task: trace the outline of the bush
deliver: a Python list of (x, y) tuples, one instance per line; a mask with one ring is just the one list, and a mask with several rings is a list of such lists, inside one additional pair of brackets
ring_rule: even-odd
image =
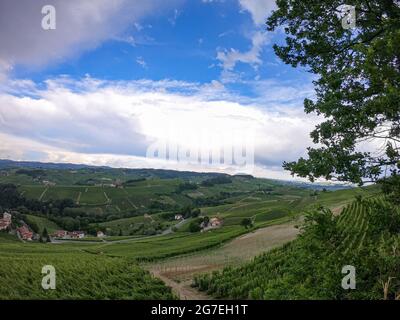
[(201, 229), (199, 221), (195, 220), (197, 221), (192, 221), (189, 225), (189, 231), (193, 233), (195, 232), (199, 232)]

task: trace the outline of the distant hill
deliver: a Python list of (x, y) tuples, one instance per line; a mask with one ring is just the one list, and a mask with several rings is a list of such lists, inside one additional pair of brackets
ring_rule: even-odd
[[(129, 175), (134, 175), (138, 178), (149, 178), (172, 179), (181, 178), (179, 179), (189, 180), (199, 178), (229, 177), (229, 174), (212, 172), (204, 172), (184, 171), (165, 169), (143, 168), (114, 168), (106, 166), (97, 166), (81, 164), (63, 163), (49, 163), (30, 161), (16, 161), (4, 159), (0, 159), (0, 170), (9, 169), (27, 168), (34, 169), (57, 170), (78, 170), (87, 169), (93, 172), (105, 172)], [(280, 183), (292, 185), (295, 187), (317, 190), (338, 190), (351, 188), (354, 186), (329, 183), (314, 183), (297, 181), (293, 181), (273, 179), (268, 179)], [(253, 175), (245, 174), (237, 174), (232, 177), (238, 177), (246, 179), (254, 179)]]
[(88, 168), (109, 168), (107, 167), (98, 167), (80, 164), (64, 163), (44, 163), (40, 162), (22, 161), (17, 161), (2, 159), (0, 159), (0, 169), (21, 168), (47, 169), (66, 170), (74, 170)]
[(148, 178), (155, 177), (162, 179), (172, 179), (177, 178), (188, 179), (192, 179), (200, 177), (208, 177), (229, 176), (228, 174), (220, 173), (195, 172), (189, 171), (183, 171), (164, 169), (142, 168), (136, 169), (132, 168), (114, 168), (106, 166), (97, 166), (80, 164), (64, 163), (48, 163), (28, 161), (17, 161), (2, 159), (0, 159), (0, 170), (9, 169), (27, 168), (34, 169), (57, 170), (75, 170), (88, 169), (96, 172), (109, 171), (122, 172), (125, 174), (134, 174), (140, 177)]

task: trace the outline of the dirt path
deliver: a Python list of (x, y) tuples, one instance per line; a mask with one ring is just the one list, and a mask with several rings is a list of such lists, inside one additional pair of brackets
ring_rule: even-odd
[(47, 186), (40, 196), (38, 200), (41, 201), (48, 190), (49, 186), (48, 188)]
[(111, 200), (108, 196), (104, 190), (104, 195), (106, 199), (107, 203), (107, 204), (111, 204)]
[(207, 300), (211, 298), (207, 296), (208, 295), (202, 293), (191, 287), (190, 286), (190, 281), (189, 283), (187, 282), (179, 283), (169, 278), (162, 273), (161, 274), (160, 270), (155, 269), (151, 269), (150, 272), (156, 277), (162, 280), (167, 286), (171, 287), (174, 293), (182, 300)]
[(76, 202), (77, 205), (79, 205), (81, 196), (82, 194), (82, 192), (79, 192)]

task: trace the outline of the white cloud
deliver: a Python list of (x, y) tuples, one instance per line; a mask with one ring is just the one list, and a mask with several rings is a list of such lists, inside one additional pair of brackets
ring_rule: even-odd
[(217, 51), (217, 58), (220, 62), (220, 65), (223, 69), (222, 79), (226, 82), (233, 82), (238, 79), (235, 76), (233, 79), (229, 77), (236, 75), (233, 72), (233, 71), (238, 63), (250, 64), (253, 68), (257, 69), (262, 63), (261, 55), (263, 47), (268, 42), (268, 38), (266, 33), (260, 31), (254, 32), (251, 38), (251, 46), (248, 51), (242, 52), (233, 48), (229, 50), (221, 50)]
[(181, 13), (182, 12), (177, 9), (174, 9), (174, 11), (173, 16), (168, 19), (168, 20), (171, 25), (175, 26), (176, 22), (178, 18)]
[[(39, 67), (52, 62), (56, 62), (80, 53), (84, 50), (91, 49), (108, 39), (118, 38), (125, 29), (147, 16), (160, 13), (167, 7), (178, 4), (181, 0), (164, 1), (160, 0), (140, 0), (136, 1), (124, 0), (70, 0), (66, 1), (62, 0), (21, 0), (17, 1), (11, 0), (2, 0), (0, 14), (1, 27), (0, 32), (0, 75), (5, 65), (10, 66), (21, 63), (27, 67)], [(53, 5), (56, 10), (56, 30), (42, 30), (41, 21), (44, 15), (41, 14), (41, 8), (45, 5)]]
[(136, 61), (139, 65), (145, 69), (147, 69), (147, 64), (145, 60), (144, 61), (143, 57), (139, 56), (140, 57), (137, 57)]
[(252, 41), (252, 45), (249, 51), (241, 52), (237, 50), (232, 48), (228, 51), (229, 50), (219, 51), (217, 53), (217, 59), (221, 61), (222, 67), (226, 70), (233, 70), (238, 62), (246, 63), (251, 65), (256, 66), (262, 63), (262, 61), (260, 58), (260, 53), (263, 45), (267, 42), (267, 38), (265, 33), (257, 32), (253, 34)]
[[(238, 63), (250, 64), (255, 70), (263, 63), (261, 56), (262, 51), (264, 46), (269, 43), (270, 38), (262, 28), (262, 26), (265, 22), (267, 17), (276, 6), (275, 1), (273, 0), (238, 0), (240, 6), (243, 11), (247, 11), (251, 15), (253, 23), (252, 31), (249, 37), (251, 40), (251, 47), (246, 51), (242, 51), (234, 48), (226, 49), (217, 49), (217, 58), (220, 62), (220, 66), (222, 67), (221, 80), (226, 83), (233, 82), (237, 82), (241, 80), (241, 75), (235, 72), (235, 68)], [(220, 38), (231, 32), (230, 30), (219, 35)]]
[(255, 25), (260, 25), (265, 24), (266, 20), (268, 16), (276, 7), (276, 5), (275, 0), (239, 0), (239, 3), (243, 10), (245, 10), (249, 12)]
[[(243, 135), (253, 130), (257, 174), (270, 172), (275, 175), (284, 174), (278, 169), (282, 161), (295, 159), (304, 154), (306, 146), (310, 145), (309, 133), (314, 126), (316, 119), (305, 115), (297, 109), (288, 108), (276, 101), (267, 109), (256, 101), (233, 95), (218, 81), (205, 85), (165, 80), (157, 82), (146, 80), (126, 82), (109, 82), (88, 78), (76, 82), (68, 78), (47, 80), (47, 87), (31, 89), (32, 95), (10, 94), (23, 87), (26, 92), (33, 83), (14, 83), (13, 87), (2, 88), (8, 92), (0, 93), (0, 157), (7, 157), (30, 160), (35, 155), (35, 160), (86, 163), (102, 165), (137, 167), (147, 167), (151, 166), (167, 168), (197, 170), (222, 170), (229, 173), (235, 169), (227, 166), (209, 168), (188, 163), (174, 163), (145, 159), (146, 150), (152, 143), (164, 139), (167, 134), (173, 142), (182, 146), (196, 146), (200, 149), (217, 150), (225, 147), (226, 137), (230, 138), (231, 132)], [(200, 140), (205, 136), (211, 138), (211, 143), (204, 145)]]

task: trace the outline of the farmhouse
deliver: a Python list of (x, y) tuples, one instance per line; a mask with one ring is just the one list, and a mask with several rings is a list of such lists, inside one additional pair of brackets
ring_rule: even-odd
[(85, 233), (81, 231), (71, 231), (73, 232), (68, 232), (68, 234), (69, 238), (74, 239), (81, 239), (85, 237)]
[(175, 220), (182, 220), (183, 218), (184, 217), (180, 214), (176, 214), (175, 216)]
[(200, 225), (200, 227), (202, 228), (201, 232), (206, 231), (211, 229), (215, 229), (221, 227), (222, 225), (222, 221), (221, 219), (217, 217), (212, 217), (214, 218), (209, 219), (208, 223), (205, 221), (203, 221)]
[(216, 217), (212, 218), (211, 218), (209, 222), (209, 226), (212, 227), (220, 227), (222, 224), (222, 220)]
[(67, 238), (67, 236), (68, 232), (64, 230), (58, 230), (56, 231), (51, 235), (55, 238), (59, 238), (63, 239)]
[(0, 219), (0, 230), (5, 230), (10, 226), (12, 221), (12, 215), (6, 212), (4, 214), (3, 212), (3, 217), (4, 218)]
[(97, 237), (101, 238), (106, 236), (105, 235), (102, 231), (101, 231), (97, 231)]
[(17, 233), (22, 240), (32, 241), (33, 233), (25, 226), (21, 226), (23, 227), (17, 228)]
[(115, 187), (118, 188), (123, 188), (123, 183), (120, 179), (116, 179), (114, 183)]

